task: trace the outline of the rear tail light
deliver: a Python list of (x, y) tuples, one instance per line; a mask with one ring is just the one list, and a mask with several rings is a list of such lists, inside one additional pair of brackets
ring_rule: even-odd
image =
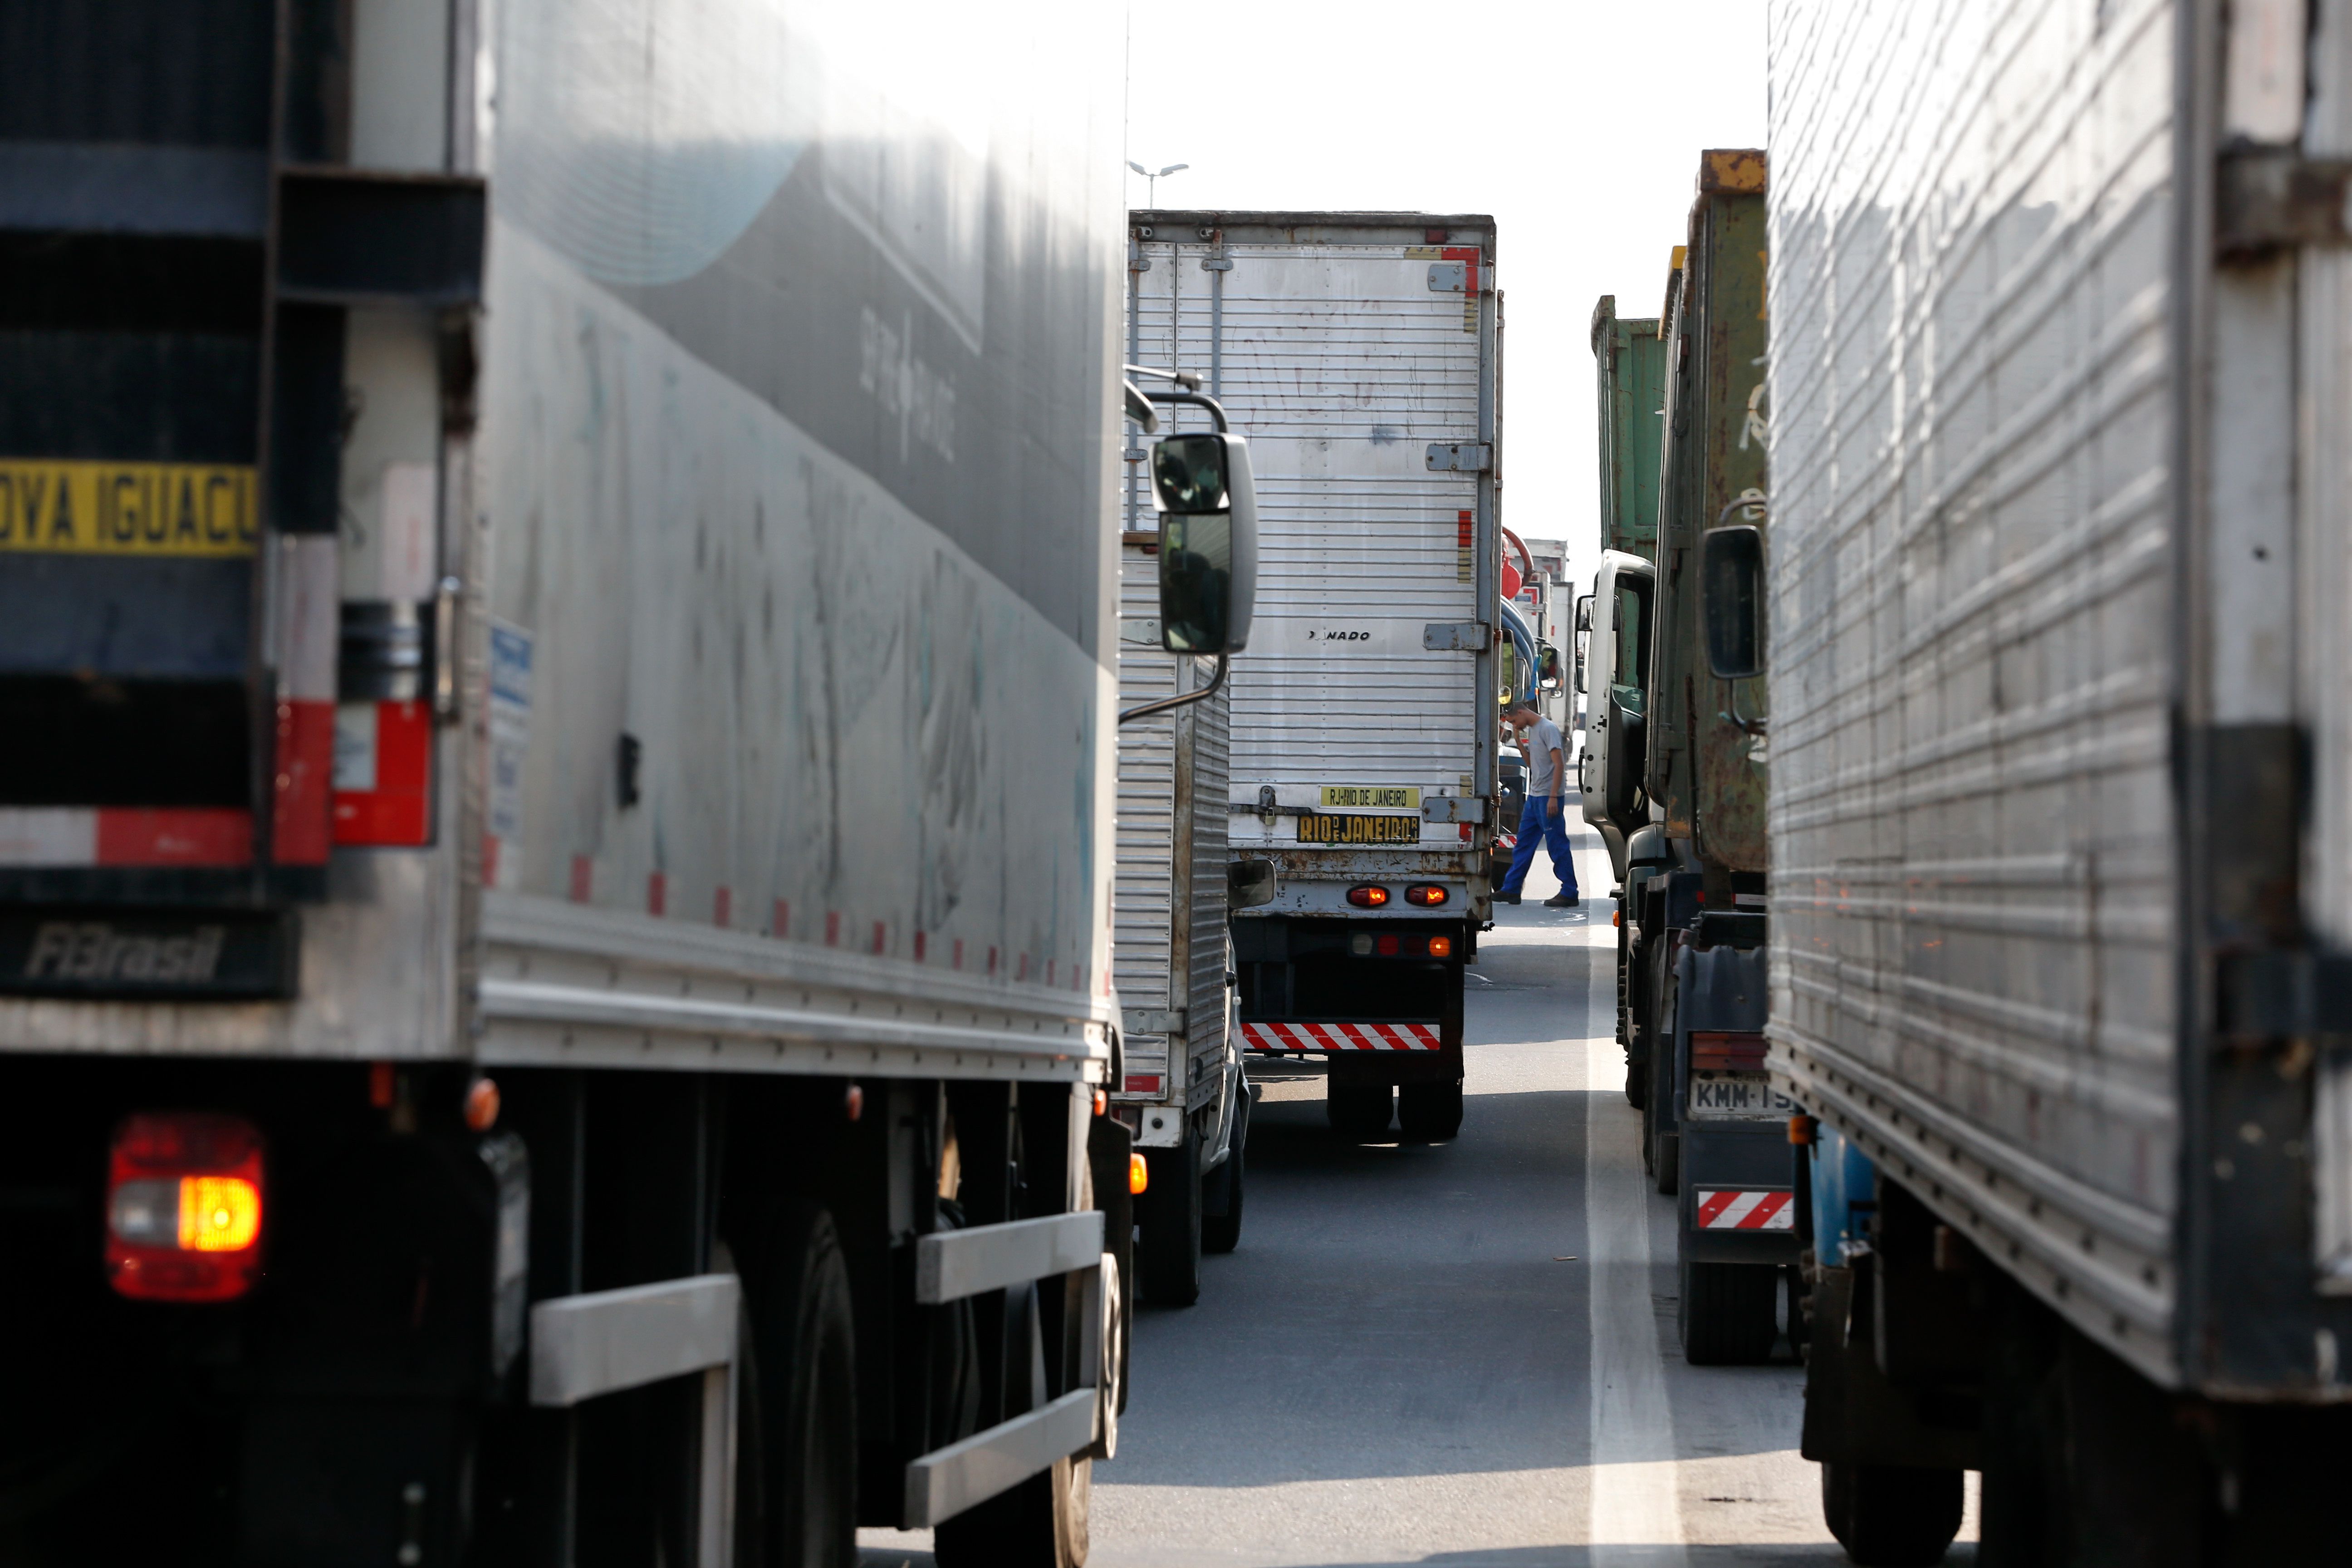
[(1390, 900), (1389, 891), (1383, 887), (1373, 885), (1364, 885), (1349, 889), (1345, 897), (1351, 905), (1361, 908), (1375, 909), (1384, 907)]
[(1763, 1070), (1768, 1046), (1761, 1032), (1732, 1031), (1692, 1031), (1690, 1067), (1695, 1070)]
[(1433, 936), (1428, 941), (1427, 952), (1431, 958), (1442, 958), (1450, 957), (1453, 945), (1451, 939), (1444, 936)]
[(244, 1118), (209, 1113), (152, 1113), (130, 1116), (116, 1130), (110, 1151), (105, 1259), (109, 1279), (118, 1293), (132, 1299), (194, 1302), (226, 1301), (246, 1294), (260, 1275), (264, 1190), (263, 1146), (258, 1130)]
[(1376, 952), (1382, 956), (1396, 956), (1400, 950), (1400, 940), (1396, 934), (1381, 934), (1376, 939)]
[(1441, 885), (1414, 885), (1407, 887), (1404, 897), (1407, 902), (1413, 905), (1432, 908), (1444, 905), (1449, 900), (1449, 890)]

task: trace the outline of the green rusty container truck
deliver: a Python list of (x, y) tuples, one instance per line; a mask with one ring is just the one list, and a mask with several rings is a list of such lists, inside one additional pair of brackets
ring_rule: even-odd
[[(1718, 675), (1727, 665), (1705, 640), (1700, 590), (1723, 546), (1760, 552), (1765, 510), (1765, 154), (1755, 151), (1703, 153), (1683, 261), (1669, 287), (1661, 359), (1664, 376), (1654, 562), (1624, 550), (1606, 557), (1594, 604), (1595, 643), (1607, 642), (1596, 808), (1625, 834), (1621, 984), (1629, 1064), (1628, 1095), (1644, 1112), (1644, 1154), (1661, 1192), (1680, 1194), (1681, 1331), (1685, 1355), (1696, 1363), (1762, 1360), (1774, 1344), (1780, 1276), (1797, 1262), (1792, 1158), (1784, 1126), (1792, 1107), (1771, 1089), (1765, 1069), (1764, 683)], [(1640, 443), (1614, 446), (1604, 498), (1641, 483)], [(1622, 353), (1615, 374), (1632, 383)]]

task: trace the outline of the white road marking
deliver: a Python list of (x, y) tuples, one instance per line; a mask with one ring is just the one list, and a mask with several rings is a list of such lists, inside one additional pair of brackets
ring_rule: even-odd
[[(1590, 1343), (1591, 1486), (1588, 1538), (1594, 1565), (1638, 1562), (1644, 1568), (1666, 1568), (1685, 1563), (1673, 1414), (1667, 1396), (1652, 1289), (1647, 1183), (1640, 1158), (1638, 1121), (1626, 1115), (1614, 1092), (1622, 1082), (1622, 1055), (1616, 1042), (1613, 974), (1600, 968), (1589, 991), (1585, 1038), (1587, 1114), (1584, 1195), (1590, 1272)], [(1608, 886), (1605, 858), (1589, 834), (1580, 834), (1580, 878), (1589, 886)], [(1594, 924), (1586, 931), (1587, 944), (1598, 948), (1603, 930), (1613, 952), (1615, 931)]]

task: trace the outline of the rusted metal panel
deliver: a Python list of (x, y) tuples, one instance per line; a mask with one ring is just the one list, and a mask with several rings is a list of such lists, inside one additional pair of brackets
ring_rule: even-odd
[(1602, 296), (1593, 310), (1590, 336), (1598, 378), (1601, 502), (1603, 548), (1654, 559), (1668, 346), (1657, 318), (1623, 319), (1615, 314), (1615, 296)]
[(1727, 871), (1761, 872), (1765, 868), (1765, 744), (1731, 715), (1752, 719), (1768, 711), (1764, 679), (1724, 683), (1707, 673), (1696, 574), (1700, 538), (1711, 527), (1766, 523), (1766, 216), (1762, 153), (1713, 150), (1703, 155), (1681, 284), (1670, 292), (1659, 558), (1661, 579), (1649, 733), (1649, 788), (1673, 837), (1691, 838), (1703, 862)]

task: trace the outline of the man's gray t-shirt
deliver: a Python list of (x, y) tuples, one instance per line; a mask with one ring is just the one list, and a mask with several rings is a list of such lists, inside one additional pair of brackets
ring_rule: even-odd
[(1539, 717), (1524, 732), (1529, 781), (1528, 796), (1531, 800), (1547, 800), (1554, 794), (1557, 785), (1552, 752), (1562, 746), (1561, 731), (1549, 719)]

